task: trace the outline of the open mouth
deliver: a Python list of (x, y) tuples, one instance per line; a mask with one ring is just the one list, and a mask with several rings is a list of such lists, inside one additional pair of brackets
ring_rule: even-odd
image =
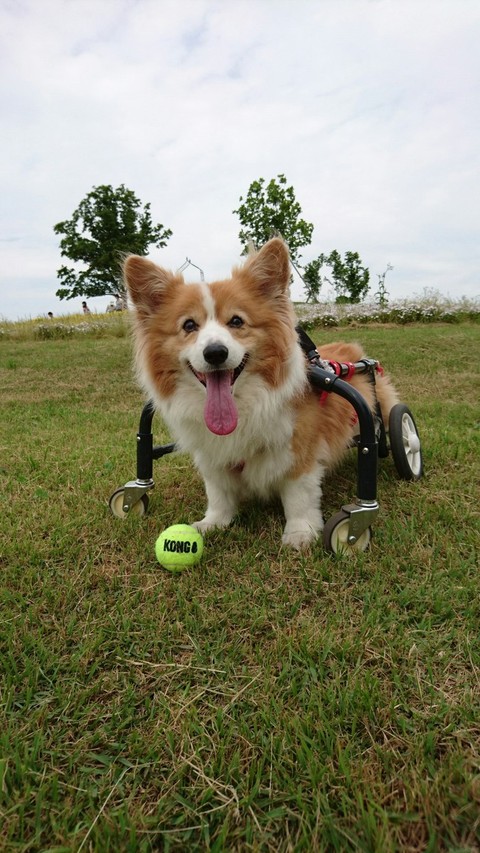
[(230, 385), (233, 386), (235, 382), (243, 371), (247, 363), (249, 357), (247, 352), (239, 365), (234, 370), (226, 370), (222, 369), (209, 371), (208, 373), (196, 371), (189, 361), (188, 365), (195, 377), (207, 388), (207, 378), (213, 374), (217, 374), (219, 373), (230, 376)]
[(189, 366), (195, 376), (206, 388), (206, 399), (204, 409), (204, 420), (209, 431), (217, 435), (227, 435), (234, 431), (238, 422), (238, 412), (232, 393), (233, 385), (242, 372), (248, 360), (248, 355), (246, 354), (239, 365), (233, 370), (222, 369), (203, 372), (196, 371), (189, 362)]

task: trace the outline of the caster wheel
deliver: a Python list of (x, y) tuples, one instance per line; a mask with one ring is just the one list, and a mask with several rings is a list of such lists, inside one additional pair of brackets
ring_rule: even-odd
[(420, 440), (413, 416), (408, 407), (401, 403), (393, 406), (389, 418), (389, 432), (390, 446), (395, 466), (400, 477), (406, 480), (419, 480), (423, 473), (423, 463)]
[(109, 505), (112, 514), (118, 518), (124, 518), (128, 515), (144, 516), (147, 511), (149, 502), (148, 494), (143, 494), (141, 498), (133, 505), (128, 513), (125, 513), (123, 509), (123, 503), (125, 491), (125, 487), (121, 487), (114, 492), (110, 498)]
[(350, 518), (349, 512), (341, 511), (330, 518), (323, 530), (323, 539), (324, 547), (331, 552), (336, 553), (342, 553), (346, 554), (350, 551), (365, 551), (368, 547), (370, 543), (372, 534), (371, 527), (366, 528), (354, 543), (348, 543), (348, 534)]

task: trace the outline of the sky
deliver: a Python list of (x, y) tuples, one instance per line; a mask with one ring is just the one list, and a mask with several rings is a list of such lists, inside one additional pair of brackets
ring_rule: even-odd
[[(384, 282), (392, 300), (435, 292), (451, 298), (480, 296), (480, 0), (41, 0), (0, 0), (0, 317), (11, 320), (79, 311), (81, 299), (59, 301), (56, 270), (65, 262), (52, 226), (69, 218), (93, 186), (123, 184), (151, 207), (152, 218), (174, 232), (165, 249), (152, 249), (151, 259), (174, 271), (188, 258), (211, 280), (226, 277), (240, 258), (239, 219), (233, 212), (253, 181), (285, 174), (306, 219), (314, 224), (313, 243), (302, 251), (305, 263), (324, 251), (357, 251), (371, 275), (372, 294), (387, 264), (393, 265)], [(88, 301), (92, 311), (103, 311), (110, 299), (103, 297)], [(303, 298), (299, 279), (292, 285), (293, 298)], [(198, 281), (199, 271), (190, 266), (185, 277)]]

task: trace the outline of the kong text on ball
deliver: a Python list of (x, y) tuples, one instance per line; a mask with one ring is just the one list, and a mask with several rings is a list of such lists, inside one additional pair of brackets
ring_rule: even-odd
[(160, 534), (156, 541), (155, 551), (158, 562), (166, 569), (173, 572), (180, 571), (199, 562), (203, 553), (203, 539), (201, 534), (192, 526), (185, 524), (177, 524), (169, 527)]

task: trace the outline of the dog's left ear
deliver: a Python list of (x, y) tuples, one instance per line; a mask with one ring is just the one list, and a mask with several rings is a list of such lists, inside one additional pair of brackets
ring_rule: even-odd
[(290, 262), (288, 248), (285, 242), (279, 238), (274, 238), (269, 241), (256, 253), (248, 258), (242, 270), (259, 285), (262, 292), (273, 297), (283, 295), (288, 289), (290, 281)]

